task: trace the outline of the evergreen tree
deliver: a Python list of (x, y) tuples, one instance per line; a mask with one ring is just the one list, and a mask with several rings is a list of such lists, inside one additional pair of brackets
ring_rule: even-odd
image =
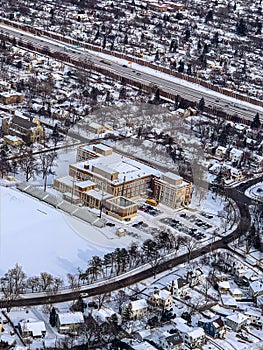
[(104, 50), (106, 46), (106, 44), (107, 40), (106, 42), (106, 36), (104, 36), (102, 46)]
[(259, 128), (261, 124), (259, 116), (259, 113), (257, 113), (254, 118), (251, 124), (251, 128), (259, 129), (257, 128)]
[(189, 75), (193, 74), (192, 73), (192, 65), (189, 63), (188, 62), (187, 73)]
[(124, 307), (121, 314), (122, 314), (122, 322), (125, 323), (126, 323), (131, 320), (132, 312), (132, 308), (131, 304), (128, 304), (128, 305)]
[(179, 63), (178, 71), (179, 73), (183, 73), (184, 71), (184, 62), (181, 60)]
[(126, 32), (124, 39), (124, 45), (127, 45), (128, 43), (128, 36)]
[(205, 23), (208, 23), (210, 20), (212, 23), (213, 19), (213, 11), (211, 10), (209, 10), (205, 18)]
[(205, 103), (205, 101), (203, 97), (202, 97), (199, 102), (198, 105), (198, 110), (202, 112), (204, 111)]
[(242, 17), (236, 25), (236, 30), (238, 35), (245, 36), (247, 33), (247, 27), (246, 23)]
[(7, 145), (3, 145), (0, 152), (0, 176), (2, 177), (9, 172), (10, 168), (10, 165), (8, 159), (8, 149)]
[(185, 35), (184, 40), (187, 41), (189, 40), (190, 36), (190, 31), (188, 28), (185, 32)]
[(154, 103), (159, 104), (160, 100), (160, 90), (158, 87), (155, 92), (155, 93), (153, 101)]
[(50, 312), (49, 322), (52, 327), (54, 327), (56, 324), (56, 319), (57, 317), (56, 312), (54, 307), (53, 307)]
[(258, 35), (261, 35), (262, 29), (262, 23), (260, 22), (258, 22), (257, 25), (256, 33), (254, 34)]
[(98, 29), (95, 35), (94, 41), (95, 41), (99, 38), (100, 34), (100, 33), (99, 29)]

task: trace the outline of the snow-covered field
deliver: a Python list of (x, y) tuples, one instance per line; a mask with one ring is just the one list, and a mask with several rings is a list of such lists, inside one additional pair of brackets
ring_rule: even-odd
[(38, 275), (42, 271), (50, 273), (60, 277), (65, 278), (67, 273), (71, 273), (76, 272), (78, 267), (84, 270), (90, 258), (95, 255), (103, 256), (106, 252), (111, 251), (118, 247), (129, 244), (130, 237), (119, 238), (114, 234), (106, 234), (98, 229), (86, 224), (43, 203), (17, 191), (13, 188), (0, 187), (0, 267), (0, 274), (3, 275), (8, 269), (13, 267), (17, 263), (22, 266), (27, 275)]

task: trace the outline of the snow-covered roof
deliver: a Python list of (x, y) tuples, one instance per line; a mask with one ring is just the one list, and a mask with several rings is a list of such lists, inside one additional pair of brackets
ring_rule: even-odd
[(104, 191), (97, 189), (93, 189), (95, 190), (89, 190), (87, 193), (89, 196), (99, 200), (106, 199), (113, 197), (111, 194), (107, 193)]
[(233, 295), (243, 295), (242, 291), (238, 288), (230, 288), (230, 293)]
[(102, 149), (100, 150), (107, 151), (112, 150), (112, 148), (103, 144), (97, 144), (94, 146), (98, 149)]
[(134, 344), (132, 344), (132, 348), (135, 350), (154, 350), (158, 349), (149, 343), (145, 341), (140, 343)]
[(252, 316), (256, 317), (261, 318), (261, 315), (259, 311), (251, 310), (253, 309), (248, 309), (245, 313), (245, 315), (249, 317)]
[(235, 313), (226, 317), (227, 320), (231, 320), (233, 322), (237, 324), (241, 324), (242, 323), (248, 319), (248, 316), (245, 315), (241, 313)]
[(200, 327), (195, 327), (197, 328), (194, 328), (189, 332), (188, 333), (191, 338), (192, 336), (192, 339), (197, 339), (201, 337), (204, 337), (205, 335), (204, 329)]
[[(118, 179), (111, 181), (114, 184), (116, 184), (140, 178), (145, 176), (154, 175), (160, 177), (161, 173), (157, 170), (151, 167), (137, 161), (129, 158), (114, 152), (110, 155), (106, 156), (101, 156), (97, 158), (86, 161), (76, 163), (72, 165), (72, 167), (83, 170), (85, 170), (84, 164), (85, 165), (89, 164), (90, 166), (88, 171), (93, 172), (93, 165), (97, 168), (103, 169), (108, 172), (112, 173), (114, 172), (118, 172)], [(95, 176), (100, 176), (97, 172)]]
[(230, 289), (230, 285), (228, 281), (220, 281), (222, 282), (218, 282), (218, 287), (222, 289)]
[(153, 294), (153, 295), (156, 299), (167, 300), (171, 294), (169, 291), (165, 290), (159, 290), (159, 291)]
[(221, 297), (223, 305), (227, 306), (231, 306), (233, 307), (237, 306), (237, 302), (236, 302), (235, 298), (231, 297), (233, 296), (227, 295), (221, 295)]
[(258, 281), (254, 281), (250, 283), (250, 288), (254, 294), (256, 294), (261, 291), (263, 291), (263, 284), (262, 282), (257, 280)]
[(60, 325), (77, 324), (84, 323), (84, 318), (82, 312), (68, 312), (66, 313), (58, 313), (58, 317), (59, 319)]
[(78, 181), (76, 182), (76, 186), (81, 187), (79, 188), (84, 188), (92, 186), (95, 186), (96, 184), (96, 183), (89, 180), (85, 180), (87, 181)]
[(131, 301), (131, 304), (130, 302), (132, 309), (132, 311), (140, 310), (148, 307), (147, 301), (144, 299), (138, 299), (140, 300)]
[(98, 123), (94, 122), (92, 122), (89, 124), (89, 128), (90, 127), (94, 129), (97, 129), (101, 127), (102, 127), (102, 125)]
[(31, 319), (25, 319), (27, 320), (23, 320), (20, 322), (19, 323), (22, 330), (22, 331), (31, 332), (33, 337), (38, 337), (42, 336), (42, 332), (46, 332), (45, 322)]
[(230, 152), (230, 155), (234, 156), (235, 155), (237, 157), (241, 157), (243, 155), (243, 151), (235, 148), (232, 148)]
[(111, 308), (102, 308), (98, 310), (93, 310), (92, 315), (94, 319), (98, 319), (102, 322), (107, 322), (107, 319), (111, 317), (113, 315), (117, 313)]

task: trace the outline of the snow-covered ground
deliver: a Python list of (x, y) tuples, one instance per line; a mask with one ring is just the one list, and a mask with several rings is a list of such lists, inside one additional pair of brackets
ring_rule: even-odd
[(27, 275), (37, 275), (41, 272), (47, 272), (63, 278), (65, 278), (67, 273), (72, 273), (76, 272), (78, 267), (85, 269), (89, 260), (95, 255), (102, 256), (107, 252), (114, 250), (115, 247), (127, 246), (132, 240), (129, 236), (121, 238), (117, 237), (113, 232), (106, 233), (81, 221), (59, 211), (38, 200), (32, 198), (12, 188), (1, 187), (0, 196), (0, 231), (1, 235), (0, 248), (0, 274), (3, 275), (8, 269), (13, 267), (17, 263), (22, 266)]
[(258, 200), (262, 202), (263, 202), (263, 184), (262, 182), (260, 183), (255, 184), (257, 185), (252, 186), (246, 190), (245, 194), (251, 198), (254, 199)]
[[(133, 241), (141, 242), (148, 238), (152, 238), (150, 228), (163, 226), (159, 219), (169, 216), (184, 221), (186, 227), (194, 225), (181, 217), (175, 211), (164, 206), (160, 205), (161, 215), (154, 217), (139, 211), (136, 219), (129, 223), (122, 224), (114, 220), (116, 227), (95, 228), (77, 219), (72, 217), (18, 191), (14, 188), (1, 188), (1, 251), (0, 259), (1, 265), (0, 274), (3, 274), (17, 263), (22, 266), (27, 275), (34, 275), (44, 271), (65, 278), (67, 273), (75, 273), (78, 267), (85, 270), (91, 257), (96, 255), (103, 256), (106, 252), (114, 250), (116, 247), (127, 246)], [(191, 207), (191, 214), (211, 224), (212, 228), (205, 232), (208, 240), (212, 231), (223, 232), (222, 218), (218, 218), (218, 213), (224, 210), (225, 202), (219, 197), (204, 193), (201, 199), (193, 197)], [(58, 151), (58, 157), (53, 169), (56, 173), (55, 177), (65, 176), (68, 172), (68, 166), (76, 161), (76, 147)], [(120, 238), (115, 234), (116, 228), (125, 225), (129, 234), (124, 237)], [(139, 221), (143, 221), (149, 225), (149, 229), (139, 230), (132, 227), (133, 223)], [(213, 215), (213, 219), (207, 220), (198, 214), (202, 211)], [(40, 184), (44, 181), (39, 176), (34, 179), (34, 184)], [(62, 195), (51, 188), (47, 190), (60, 196)], [(48, 185), (52, 185), (54, 176), (48, 180)], [(5, 186), (13, 184), (1, 181), (1, 184)], [(144, 155), (142, 151), (138, 151), (138, 155)], [(17, 174), (18, 179), (24, 180)], [(107, 217), (108, 220), (113, 220)]]

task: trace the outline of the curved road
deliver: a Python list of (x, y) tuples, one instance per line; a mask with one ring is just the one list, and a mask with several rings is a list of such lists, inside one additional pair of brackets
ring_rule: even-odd
[(191, 252), (190, 254), (186, 253), (180, 256), (171, 259), (161, 263), (156, 267), (149, 267), (138, 272), (134, 270), (132, 276), (130, 272), (105, 281), (105, 280), (86, 287), (82, 287), (74, 291), (69, 290), (65, 291), (59, 291), (57, 294), (47, 295), (28, 294), (15, 300), (1, 300), (0, 307), (27, 306), (62, 302), (77, 299), (80, 294), (85, 294), (88, 296), (93, 296), (110, 292), (136, 283), (153, 276), (158, 273), (168, 270), (173, 267), (191, 260), (217, 249), (223, 248), (228, 249), (227, 244), (238, 238), (241, 235), (249, 229), (250, 225), (250, 217), (248, 207), (244, 204), (247, 198), (245, 195), (240, 192), (235, 191), (235, 188), (227, 189), (228, 196), (235, 200), (240, 212), (240, 220), (236, 229), (227, 236), (223, 238)]

